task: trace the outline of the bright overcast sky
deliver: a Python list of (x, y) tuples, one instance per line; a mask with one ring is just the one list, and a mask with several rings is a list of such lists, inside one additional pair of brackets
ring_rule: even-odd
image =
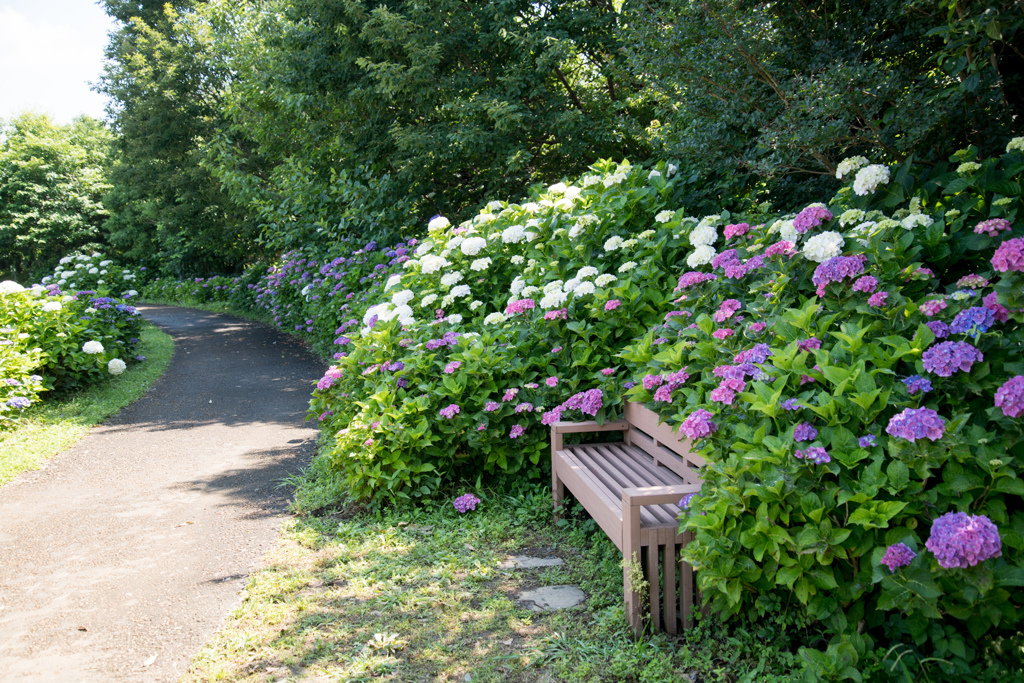
[(105, 97), (90, 90), (89, 84), (97, 81), (102, 70), (104, 49), (107, 42), (107, 33), (114, 28), (114, 23), (94, 0), (0, 0), (0, 119), (27, 109), (50, 113), (62, 124), (81, 114), (104, 119)]

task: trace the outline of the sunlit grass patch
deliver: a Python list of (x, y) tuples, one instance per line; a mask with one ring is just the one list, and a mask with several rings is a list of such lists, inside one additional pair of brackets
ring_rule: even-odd
[(57, 400), (45, 400), (24, 411), (16, 428), (0, 434), (0, 486), (21, 473), (38, 468), (48, 459), (69, 448), (86, 434), (89, 429), (141, 397), (165, 370), (173, 354), (173, 339), (149, 323), (144, 323), (138, 353), (146, 357), (146, 361), (132, 365), (122, 375), (109, 377), (104, 381), (87, 389)]
[[(559, 526), (550, 521), (550, 493), (542, 486), (511, 494), (485, 492), (478, 510), (459, 516), (447, 500), (380, 511), (359, 510), (291, 521), (264, 568), (251, 577), (243, 602), (221, 632), (195, 658), (185, 681), (290, 681), (315, 680), (368, 681), (486, 681), (689, 681), (692, 673), (701, 672), (701, 680), (732, 681), (764, 660), (756, 681), (785, 681), (778, 653), (753, 651), (756, 638), (727, 638), (723, 628), (706, 625), (676, 640), (660, 635), (642, 641), (632, 638), (623, 613), (620, 556), (613, 544), (581, 516)], [(557, 612), (534, 612), (516, 598), (523, 589), (567, 583), (579, 585), (589, 597), (582, 606)], [(563, 558), (565, 565), (529, 570), (504, 569), (498, 565), (510, 555), (524, 552)]]

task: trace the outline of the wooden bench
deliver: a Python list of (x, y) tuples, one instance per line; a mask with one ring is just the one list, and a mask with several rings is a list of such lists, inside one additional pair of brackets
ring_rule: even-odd
[[(691, 533), (679, 533), (679, 500), (687, 494), (698, 492), (702, 481), (698, 471), (705, 461), (689, 451), (689, 441), (679, 436), (669, 425), (659, 424), (659, 416), (639, 403), (626, 403), (624, 419), (599, 425), (595, 422), (556, 422), (551, 425), (552, 488), (556, 514), (567, 487), (622, 552), (625, 560), (634, 560), (642, 566), (649, 587), (648, 608), (652, 628), (677, 634), (677, 614), (683, 628), (690, 628), (696, 594), (692, 567), (679, 559), (679, 552), (691, 539)], [(642, 631), (640, 595), (630, 584), (630, 561), (624, 561), (624, 591), (627, 614), (635, 633)], [(624, 431), (622, 442), (564, 446), (565, 433)]]

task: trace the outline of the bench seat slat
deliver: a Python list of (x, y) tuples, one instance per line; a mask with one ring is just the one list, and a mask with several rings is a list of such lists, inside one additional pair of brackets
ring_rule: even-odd
[[(566, 449), (574, 454), (584, 466), (590, 469), (596, 480), (601, 482), (608, 498), (615, 498), (621, 516), (621, 495), (623, 489), (640, 486), (674, 485), (687, 483), (667, 469), (655, 467), (651, 458), (641, 450), (618, 444), (596, 444), (587, 446), (571, 446)], [(644, 506), (641, 511), (641, 529), (669, 527), (675, 531), (678, 527), (678, 506), (669, 504)]]

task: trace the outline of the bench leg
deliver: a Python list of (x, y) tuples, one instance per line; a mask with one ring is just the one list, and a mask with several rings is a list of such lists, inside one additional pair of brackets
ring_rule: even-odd
[(676, 541), (672, 540), (665, 544), (663, 565), (664, 577), (664, 598), (665, 610), (664, 614), (666, 630), (669, 635), (677, 635), (677, 610), (676, 606), (677, 598), (676, 564), (677, 560), (676, 552), (677, 548)]
[[(624, 576), (624, 593), (626, 614), (635, 635), (639, 637), (642, 633), (642, 607), (639, 592), (634, 589), (630, 582), (632, 566), (641, 564), (640, 527), (640, 506), (631, 506), (623, 510), (623, 538), (624, 560), (623, 564)], [(641, 573), (637, 578), (643, 578)]]
[(560, 515), (560, 508), (564, 500), (565, 494), (565, 486), (558, 476), (558, 470), (556, 453), (563, 448), (563, 435), (555, 432), (552, 428), (551, 443), (551, 449), (552, 491), (554, 514), (557, 519)]
[(653, 631), (661, 631), (660, 578), (659, 546), (655, 538), (653, 542), (647, 548), (647, 574), (649, 606), (649, 612), (651, 620), (651, 627)]
[[(693, 573), (692, 567), (686, 562), (681, 559), (677, 560), (680, 572), (680, 576), (681, 594), (680, 598), (683, 628), (689, 630), (692, 626), (692, 617), (694, 602)], [(683, 540), (683, 548), (692, 538), (691, 532), (685, 532)]]

